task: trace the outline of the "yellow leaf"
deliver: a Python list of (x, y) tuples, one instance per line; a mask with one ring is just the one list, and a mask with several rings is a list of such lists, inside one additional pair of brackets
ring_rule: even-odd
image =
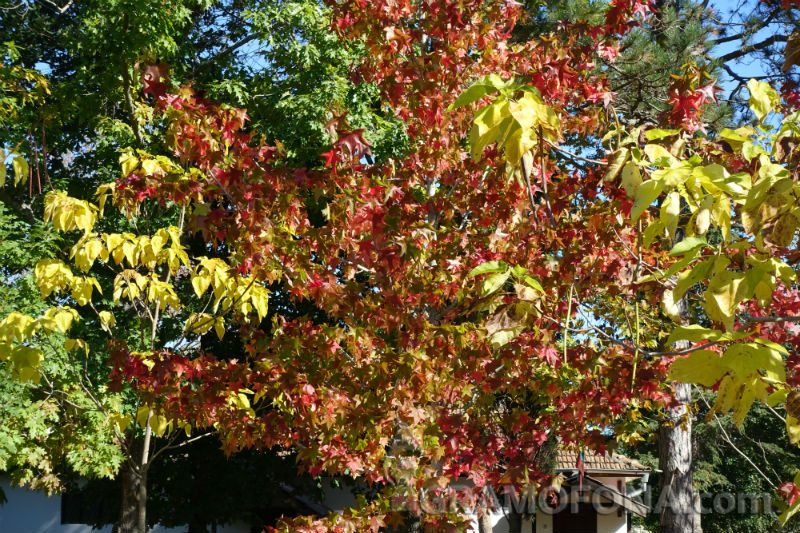
[(46, 298), (55, 290), (62, 290), (66, 288), (71, 284), (74, 277), (68, 266), (60, 260), (52, 259), (45, 259), (38, 262), (34, 269), (34, 273), (37, 285), (40, 291), (42, 298)]
[(660, 194), (662, 190), (662, 185), (660, 181), (652, 180), (648, 180), (641, 185), (638, 189), (630, 217), (632, 222), (636, 222), (646, 210)]
[(10, 358), (14, 366), (14, 375), (21, 381), (36, 381), (38, 376), (38, 371), (41, 365), (43, 358), (43, 353), (38, 349), (27, 346), (16, 346), (13, 350)]
[(667, 149), (660, 145), (654, 144), (648, 144), (644, 146), (644, 151), (650, 162), (654, 164), (659, 164), (665, 163), (665, 166), (671, 166), (679, 164), (678, 160)]
[(191, 282), (195, 292), (198, 298), (202, 296), (207, 290), (211, 283), (211, 278), (207, 271), (203, 271), (202, 273), (197, 273), (192, 277)]
[(671, 289), (664, 290), (662, 297), (662, 308), (665, 314), (671, 319), (677, 323), (680, 323), (682, 319), (680, 312), (680, 308)]
[(202, 335), (209, 331), (213, 326), (215, 321), (214, 317), (205, 313), (192, 313), (187, 320), (185, 328), (186, 331), (200, 335)]
[(101, 321), (103, 328), (110, 332), (110, 328), (113, 328), (115, 324), (115, 317), (111, 312), (107, 311), (99, 311), (99, 317)]
[(99, 205), (99, 213), (102, 217), (104, 210), (105, 204), (108, 198), (108, 197), (112, 195), (115, 189), (115, 182), (110, 182), (98, 186), (96, 190), (95, 195), (98, 199)]
[(115, 413), (110, 415), (109, 416), (109, 421), (113, 428), (119, 433), (123, 433), (127, 430), (130, 425), (131, 421), (131, 417), (123, 413)]
[(169, 422), (166, 417), (162, 415), (153, 414), (150, 419), (150, 425), (154, 434), (159, 437), (165, 434), (167, 430)]
[(621, 172), (629, 158), (631, 152), (626, 148), (620, 148), (611, 155), (605, 176), (604, 177), (604, 181), (609, 182), (613, 181)]
[(122, 178), (127, 177), (131, 173), (138, 167), (139, 163), (139, 159), (130, 152), (125, 152), (120, 155), (119, 160), (122, 170)]
[(124, 241), (121, 248), (124, 256), (128, 263), (130, 267), (135, 267), (138, 263), (138, 258), (137, 247), (135, 243), (128, 241)]
[(621, 174), (621, 185), (625, 191), (629, 199), (635, 199), (639, 188), (642, 183), (642, 178), (638, 167), (634, 162), (629, 162), (624, 165)]
[(88, 304), (91, 300), (93, 288), (99, 288), (99, 284), (95, 278), (90, 278), (86, 277), (84, 278), (74, 278), (71, 285), (72, 287), (72, 298), (81, 306)]
[(30, 333), (30, 326), (35, 320), (31, 317), (18, 312), (12, 312), (0, 321), (0, 339), (7, 343), (22, 342), (28, 340)]
[(697, 235), (704, 235), (707, 231), (710, 225), (711, 219), (711, 210), (713, 206), (713, 202), (714, 198), (710, 195), (706, 195), (700, 208), (694, 215), (694, 230)]
[(137, 424), (141, 427), (145, 428), (147, 424), (150, 417), (151, 411), (148, 406), (142, 406), (137, 410), (136, 419)]
[(74, 309), (68, 308), (49, 308), (45, 315), (46, 316), (53, 319), (57, 327), (62, 333), (66, 333), (71, 327), (73, 320), (79, 319), (79, 315)]
[(674, 240), (678, 225), (680, 210), (680, 193), (676, 190), (669, 193), (666, 197), (660, 209), (660, 218), (663, 223), (669, 238)]
[(50, 191), (45, 196), (44, 222), (52, 221), (55, 228), (60, 231), (65, 232), (77, 229), (83, 230), (85, 234), (90, 232), (96, 221), (96, 215), (97, 207), (88, 202), (71, 197), (61, 191)]
[(5, 185), (6, 177), (6, 162), (5, 164), (6, 154), (4, 149), (0, 148), (0, 187), (3, 187)]
[(758, 392), (757, 388), (758, 388), (760, 384), (765, 392), (766, 388), (761, 381), (756, 378), (753, 378), (744, 383), (739, 397), (734, 406), (732, 420), (737, 427), (741, 428), (747, 413), (754, 401)]
[(720, 229), (725, 242), (730, 242), (732, 237), (731, 234), (731, 212), (732, 206), (729, 198), (725, 195), (719, 194), (717, 198), (712, 210), (712, 215), (714, 220)]
[(751, 109), (756, 115), (757, 119), (762, 122), (766, 116), (780, 104), (780, 97), (776, 90), (771, 87), (768, 83), (752, 79), (747, 83), (747, 87), (750, 93), (749, 105)]
[(12, 162), (12, 166), (14, 170), (15, 174), (15, 186), (19, 185), (19, 184), (29, 177), (29, 167), (27, 162), (21, 155), (17, 154), (12, 154), (13, 157)]
[(699, 350), (690, 353), (688, 357), (680, 359), (676, 359), (672, 364), (669, 370), (668, 376), (670, 380), (683, 382), (700, 384), (706, 387), (712, 387), (728, 372), (728, 368), (723, 365), (719, 353), (709, 350)]
[(791, 444), (797, 444), (800, 440), (800, 420), (790, 415), (786, 415), (786, 423), (787, 431)]
[(68, 353), (79, 349), (83, 349), (88, 357), (89, 353), (89, 346), (84, 340), (80, 339), (67, 339), (64, 344), (65, 349)]
[(261, 321), (268, 313), (269, 290), (259, 286), (254, 286), (251, 295), (251, 302), (258, 315), (259, 321)]
[(733, 331), (734, 314), (739, 304), (743, 299), (743, 293), (745, 274), (726, 270), (717, 274), (712, 278), (707, 290), (704, 294), (705, 300), (704, 307), (710, 318), (725, 325), (726, 331)]
[(506, 160), (513, 165), (517, 165), (524, 154), (531, 150), (536, 144), (536, 136), (533, 130), (524, 129), (515, 124), (502, 146), (505, 150)]
[(715, 412), (726, 413), (736, 404), (741, 392), (741, 383), (736, 380), (731, 376), (726, 376), (722, 381), (718, 389), (717, 399), (711, 411), (706, 415), (709, 419)]
[(216, 317), (214, 326), (216, 334), (221, 341), (225, 333), (225, 325), (223, 317)]
[(163, 170), (159, 163), (156, 159), (148, 159), (141, 162), (141, 166), (147, 176), (153, 176), (159, 174), (163, 174)]
[(480, 156), (486, 146), (496, 141), (501, 134), (510, 127), (514, 120), (510, 115), (509, 106), (509, 102), (503, 98), (494, 103), (483, 108), (476, 114), (473, 127), (470, 132), (470, 151), (473, 159), (477, 160)]
[(797, 229), (800, 224), (800, 221), (794, 213), (789, 212), (780, 216), (769, 235), (768, 241), (780, 247), (788, 247), (792, 244)]

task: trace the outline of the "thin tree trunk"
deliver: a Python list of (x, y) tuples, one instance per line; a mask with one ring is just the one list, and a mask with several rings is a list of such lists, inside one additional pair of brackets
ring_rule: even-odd
[(492, 533), (493, 531), (491, 520), (491, 515), (488, 509), (484, 509), (482, 513), (478, 517), (478, 525), (479, 533)]
[(138, 488), (138, 495), (137, 502), (138, 506), (137, 513), (137, 533), (147, 533), (147, 519), (146, 515), (147, 509), (147, 474), (145, 469), (145, 473), (141, 476)]
[(122, 484), (122, 496), (120, 510), (120, 517), (117, 526), (118, 533), (137, 533), (139, 506), (139, 493), (140, 477), (132, 469), (130, 465), (124, 464), (120, 472), (120, 477)]
[[(145, 441), (137, 440), (131, 443), (129, 460), (125, 462), (120, 470), (120, 477), (122, 484), (122, 495), (120, 509), (119, 520), (115, 527), (115, 531), (119, 533), (147, 533), (147, 474), (148, 466), (147, 462), (149, 455), (145, 450), (145, 445), (149, 448), (147, 430)], [(136, 463), (136, 469), (131, 465), (131, 461)]]
[(513, 508), (513, 504), (508, 511), (507, 517), (509, 525), (509, 533), (521, 533), (522, 527), (522, 514)]

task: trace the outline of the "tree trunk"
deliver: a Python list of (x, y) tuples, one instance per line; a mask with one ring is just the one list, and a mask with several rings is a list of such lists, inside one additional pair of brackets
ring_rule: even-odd
[[(149, 458), (143, 452), (145, 444), (149, 446), (149, 442), (145, 443), (140, 440), (136, 440), (131, 443), (129, 451), (130, 456), (120, 469), (120, 475), (122, 487), (122, 493), (119, 520), (114, 529), (119, 533), (147, 533), (147, 465), (142, 463)], [(135, 462), (137, 469), (132, 468), (131, 462)]]
[[(695, 497), (693, 489), (692, 458), (692, 420), (689, 408), (691, 401), (691, 385), (686, 383), (674, 383), (677, 407), (668, 410), (659, 427), (659, 468), (662, 472), (660, 476), (660, 496), (658, 502), (660, 517), (660, 533), (694, 533), (700, 530), (699, 520), (695, 529)], [(690, 316), (687, 297), (685, 294), (677, 304), (682, 321), (687, 321)], [(673, 245), (683, 240), (685, 232), (680, 225), (676, 232)], [(689, 347), (689, 341), (674, 342), (673, 349), (684, 349)], [(686, 210), (685, 200), (681, 200), (681, 212)]]
[(493, 531), (491, 520), (491, 515), (488, 509), (484, 509), (484, 510), (478, 517), (478, 527), (479, 533), (492, 533)]
[(411, 512), (409, 512), (406, 519), (406, 529), (408, 533), (422, 533), (421, 521), (421, 515)]
[(521, 533), (522, 527), (522, 514), (513, 508), (513, 504), (508, 511), (507, 517), (509, 525), (509, 533)]
[(117, 526), (118, 533), (139, 533), (138, 528), (138, 524), (140, 509), (139, 501), (140, 495), (140, 483), (141, 479), (137, 473), (133, 471), (129, 465), (124, 464), (120, 471), (120, 476), (122, 484), (122, 494), (120, 510), (120, 517)]
[(659, 429), (659, 466), (662, 471), (660, 479), (660, 533), (695, 533), (695, 521), (692, 469), (691, 416), (686, 416), (691, 398), (691, 385), (684, 383), (675, 383), (676, 398), (680, 404), (677, 408), (669, 410)]
[(138, 499), (137, 503), (138, 507), (137, 512), (137, 533), (147, 533), (147, 521), (146, 517), (147, 505), (147, 472), (145, 470), (140, 479), (138, 490)]

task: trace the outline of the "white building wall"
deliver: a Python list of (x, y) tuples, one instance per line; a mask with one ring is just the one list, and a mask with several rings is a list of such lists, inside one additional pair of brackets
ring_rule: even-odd
[(542, 512), (541, 510), (537, 510), (535, 524), (536, 529), (535, 533), (553, 533), (553, 515), (549, 513)]
[(597, 528), (598, 533), (627, 533), (627, 514), (623, 511), (620, 517), (615, 509), (614, 511), (608, 514), (602, 514), (598, 513), (597, 518)]
[[(509, 524), (505, 515), (501, 512), (496, 512), (491, 514), (492, 533), (509, 533)], [(533, 521), (523, 518), (522, 524), (521, 533), (533, 533)], [(478, 533), (478, 521), (476, 515), (471, 515), (471, 533)]]

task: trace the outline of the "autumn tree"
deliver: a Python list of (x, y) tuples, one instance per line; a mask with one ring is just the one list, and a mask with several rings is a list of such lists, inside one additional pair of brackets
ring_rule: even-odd
[[(245, 114), (211, 103), (187, 89), (170, 94), (161, 69), (154, 69), (146, 88), (170, 122), (168, 141), (177, 159), (197, 172), (155, 171), (137, 154), (113, 193), (117, 205), (131, 214), (155, 201), (189, 206), (190, 225), (216, 246), (223, 244), (232, 251), (228, 275), (238, 287), (281, 281), (295, 298), (311, 301), (328, 315), (330, 323), (278, 318), (266, 328), (244, 325), (241, 333), (248, 341), (248, 360), (224, 363), (208, 356), (166, 349), (153, 355), (152, 369), (121, 343), (114, 352), (119, 373), (138, 387), (168, 419), (218, 424), (231, 448), (250, 445), (296, 447), (309, 472), (345, 472), (387, 486), (382, 497), (339, 519), (295, 523), (292, 527), (376, 527), (400, 515), (387, 507), (390, 497), (414, 498), (418, 489), (435, 478), (444, 486), (464, 473), (479, 486), (546, 479), (529, 458), (550, 436), (604, 446), (603, 437), (585, 421), (608, 425), (636, 399), (667, 400), (659, 385), (664, 367), (616, 348), (577, 342), (560, 325), (565, 316), (573, 328), (598, 293), (591, 272), (619, 272), (628, 262), (631, 233), (622, 242), (610, 233), (615, 217), (599, 204), (574, 202), (588, 190), (572, 186), (579, 177), (602, 188), (603, 173), (561, 174), (548, 152), (570, 153), (557, 145), (564, 131), (595, 134), (601, 117), (604, 84), (587, 69), (592, 46), (572, 46), (571, 40), (594, 32), (601, 41), (628, 28), (628, 17), (645, 9), (642, 5), (612, 5), (601, 26), (513, 48), (504, 46), (508, 27), (494, 28), (494, 21), (511, 21), (518, 13), (509, 4), (477, 3), (460, 10), (420, 3), (426, 15), (359, 4), (338, 6), (336, 24), (346, 36), (363, 38), (368, 62), (355, 73), (378, 86), (383, 97), (404, 123), (411, 147), (402, 159), (362, 165), (371, 150), (361, 134), (340, 118), (330, 123), (337, 140), (324, 156), (328, 171), (285, 168), (273, 146), (259, 146), (242, 130)], [(501, 95), (473, 131), (469, 154), (463, 143), (472, 127), (469, 105), (495, 92)], [(254, 393), (254, 413), (244, 417), (227, 399), (244, 384)], [(309, 194), (324, 201), (325, 224), (310, 223), (305, 200)], [(499, 138), (490, 119), (507, 123), (509, 130), (500, 142), (511, 162), (508, 171), (498, 148), (483, 149)], [(217, 280), (203, 268), (195, 269), (197, 295), (204, 295)], [(580, 238), (604, 239), (603, 255), (586, 254)], [(497, 394), (505, 394), (520, 407), (498, 411)], [(193, 368), (191, 383), (166, 369)], [(508, 79), (511, 70), (531, 73), (530, 78)], [(456, 516), (427, 517), (428, 523), (457, 520)], [(583, 66), (578, 70), (562, 69), (564, 60)], [(573, 118), (569, 111), (590, 104)], [(516, 245), (505, 244), (511, 233)]]
[[(119, 146), (151, 147), (160, 153), (164, 131), (141, 94), (141, 62), (156, 58), (172, 63), (172, 79), (191, 80), (218, 98), (239, 103), (244, 94), (264, 119), (257, 126), (261, 134), (280, 141), (286, 156), (299, 164), (318, 159), (327, 135), (325, 125), (316, 118), (330, 106), (338, 113), (350, 112), (351, 122), (368, 124), (377, 155), (402, 147), (402, 135), (388, 118), (376, 125), (383, 113), (374, 109), (370, 87), (357, 88), (348, 78), (348, 63), (361, 52), (345, 48), (328, 31), (328, 10), (312, 1), (263, 6), (253, 2), (216, 4), (193, 2), (84, 2), (67, 5), (60, 11), (43, 2), (22, 2), (5, 11), (0, 26), (4, 39), (15, 39), (3, 61), (3, 147), (8, 151), (9, 179), (0, 183), (3, 212), (3, 276), (8, 302), (0, 314), (4, 319), (16, 312), (35, 317), (45, 310), (34, 282), (34, 268), (40, 259), (58, 257), (74, 266), (71, 250), (59, 250), (60, 236), (42, 221), (46, 191), (67, 190), (76, 198), (92, 199), (95, 187), (119, 175)], [(66, 353), (62, 331), (40, 331), (37, 341), (46, 343), (43, 365), (25, 364), (19, 351), (16, 360), (2, 363), (5, 369), (17, 368), (23, 380), (4, 382), (5, 406), (2, 468), (18, 482), (55, 492), (71, 474), (114, 476), (120, 466), (123, 491), (119, 521), (129, 530), (140, 527), (146, 499), (137, 495), (143, 457), (144, 432), (133, 424), (114, 426), (119, 416), (128, 419), (138, 411), (139, 400), (134, 391), (108, 392), (108, 337), (82, 292), (57, 296), (57, 304), (81, 302), (72, 315), (72, 333), (86, 344), (69, 344), (74, 350)], [(179, 209), (143, 214), (132, 222), (111, 213), (101, 223), (118, 235), (132, 235), (178, 222)], [(95, 308), (111, 302), (116, 271), (95, 265), (94, 247), (88, 264), (95, 291), (103, 289)], [(243, 346), (230, 335), (223, 342), (209, 339), (223, 333), (220, 323), (202, 338), (202, 348), (235, 359)], [(141, 331), (143, 309), (128, 305), (112, 310), (119, 331)], [(156, 463), (174, 447), (193, 439), (174, 428), (152, 443)], [(305, 313), (304, 305), (281, 305), (277, 296), (273, 308), (284, 314)], [(162, 315), (159, 319), (160, 342), (168, 342), (174, 330)], [(207, 253), (201, 238), (185, 243), (193, 255)], [(71, 439), (62, 439), (48, 428), (57, 424)], [(42, 418), (34, 434), (29, 414), (34, 412)], [(189, 283), (176, 288), (176, 294), (194, 291)], [(277, 129), (274, 116), (292, 118)], [(30, 254), (23, 254), (13, 242), (24, 243)], [(275, 72), (290, 73), (276, 85)], [(92, 457), (75, 452), (80, 449), (97, 451)], [(265, 68), (258, 61), (276, 62), (274, 68)], [(212, 255), (224, 258), (226, 250), (218, 249)]]
[[(669, 90), (669, 128), (646, 129), (615, 121), (605, 110), (613, 94), (595, 59), (649, 15), (649, 3), (617, 0), (596, 21), (567, 23), (560, 31), (519, 42), (509, 41), (521, 8), (506, 2), (332, 2), (331, 27), (342, 41), (365, 51), (350, 66), (350, 78), (371, 87), (381, 107), (402, 125), (403, 149), (376, 157), (364, 130), (337, 108), (324, 117), (329, 144), (316, 166), (247, 128), (248, 112), (218, 103), (188, 86), (173, 87), (166, 64), (147, 66), (143, 76), (146, 104), (163, 126), (164, 156), (130, 148), (122, 153), (119, 179), (98, 189), (97, 198), (77, 199), (57, 190), (46, 194), (45, 218), (71, 242), (72, 258), (43, 260), (37, 267), (37, 282), (45, 297), (62, 290), (108, 335), (114, 388), (135, 390), (142, 402), (136, 418), (147, 454), (148, 437), (178, 426), (189, 433), (215, 427), (229, 451), (251, 446), (292, 448), (306, 471), (359, 477), (379, 488), (379, 496), (339, 515), (283, 522), (286, 531), (374, 531), (418, 513), (420, 490), (446, 493), (462, 475), (473, 482), (480, 515), (487, 511), (478, 491), (488, 484), (513, 490), (548, 484), (548, 473), (532, 458), (553, 438), (568, 446), (606, 449), (602, 428), (613, 427), (624, 440), (639, 407), (676, 404), (664, 376), (719, 390), (713, 412), (733, 411), (739, 425), (754, 400), (787, 405), (789, 435), (796, 435), (794, 362), (782, 345), (794, 343), (786, 324), (794, 322), (794, 238), (800, 219), (794, 213), (794, 113), (783, 114), (781, 127), (770, 133), (764, 120), (781, 106), (778, 92), (755, 79), (747, 84), (757, 127), (721, 130), (718, 137), (702, 137), (701, 105), (716, 96), (701, 67), (688, 68)], [(38, 354), (42, 332), (54, 329), (44, 317), (15, 315), (1, 326), (11, 353)], [(243, 356), (230, 359), (205, 347), (200, 337), (214, 329), (219, 336), (238, 335), (245, 348)], [(267, 315), (276, 292), (309, 305), (321, 314)], [(148, 232), (117, 233), (105, 220), (120, 220), (115, 208), (131, 223), (163, 212)], [(594, 160), (575, 153), (564, 140), (602, 139), (608, 156)], [(95, 267), (114, 271), (111, 300), (99, 301), (90, 272)], [(441, 528), (463, 524), (463, 513), (422, 516), (418, 524)], [(137, 326), (122, 328), (111, 319), (128, 308)], [(800, 506), (794, 484), (783, 486), (792, 504), (784, 520)], [(187, 248), (190, 237), (202, 240), (199, 251)], [(132, 419), (114, 417), (118, 431)], [(20, 368), (38, 368), (26, 358)]]

